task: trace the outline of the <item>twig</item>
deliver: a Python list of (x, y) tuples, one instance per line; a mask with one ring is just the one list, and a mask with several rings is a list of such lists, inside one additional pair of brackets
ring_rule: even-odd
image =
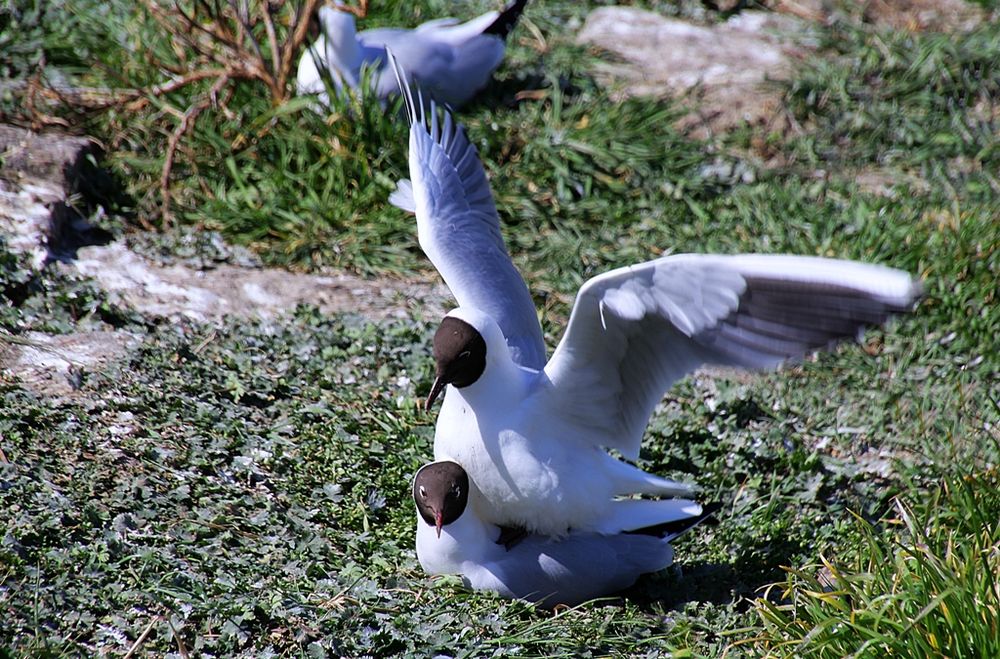
[(272, 73), (276, 72), (280, 58), (275, 28), (270, 13), (270, 6), (268, 2), (261, 3), (261, 12), (271, 52), (272, 64)]
[[(176, 37), (204, 58), (225, 64), (226, 60), (232, 61), (239, 51), (239, 47), (230, 34), (222, 30), (218, 22), (213, 22), (209, 28), (196, 21), (183, 10), (178, 1), (174, 0), (173, 16), (154, 0), (140, 0), (150, 14), (166, 32)], [(216, 47), (229, 51), (222, 58), (216, 51)], [(177, 15), (183, 20), (178, 22)], [(202, 41), (208, 39), (207, 44)]]
[(193, 349), (193, 354), (198, 355), (212, 342), (217, 338), (217, 333), (214, 329), (208, 336)]
[(69, 106), (79, 106), (89, 109), (101, 109), (123, 101), (121, 97), (125, 92), (110, 89), (85, 87), (69, 87), (64, 85), (52, 84), (45, 85), (37, 84), (35, 89), (30, 89), (36, 78), (0, 83), (0, 91), (14, 93), (24, 92), (26, 98), (28, 93), (33, 93), (46, 99), (59, 101)]
[(217, 94), (229, 81), (229, 74), (222, 74), (213, 85), (208, 95), (188, 108), (181, 122), (170, 136), (160, 179), (161, 197), (162, 197), (161, 208), (162, 221), (166, 224), (171, 223), (170, 203), (171, 197), (169, 185), (169, 181), (177, 149), (180, 141), (183, 137), (193, 126), (198, 115), (212, 104)]
[[(280, 67), (276, 66), (276, 85), (284, 93), (293, 62), (293, 55), (298, 51), (308, 34), (309, 20), (320, 0), (306, 0), (301, 12), (297, 14), (294, 19), (295, 28), (290, 38), (286, 38), (281, 54)], [(367, 5), (367, 0), (362, 0), (363, 4)]]
[[(219, 44), (227, 47), (235, 52), (239, 52), (239, 45), (232, 35), (226, 33), (217, 21), (212, 22), (208, 28), (185, 13), (176, 0), (174, 1), (175, 10), (184, 20), (187, 26), (212, 39)], [(196, 46), (194, 39), (194, 33), (186, 33), (170, 24), (169, 16), (164, 9), (152, 0), (143, 0), (144, 4), (148, 7), (154, 16), (171, 34), (180, 35), (186, 35), (185, 41), (192, 46)], [(208, 52), (210, 57), (211, 47)]]
[(154, 626), (162, 618), (159, 616), (154, 616), (140, 635), (136, 640), (123, 658), (124, 659), (130, 659), (135, 653), (151, 632)]
[[(117, 89), (86, 87), (70, 87), (62, 85), (42, 84), (36, 76), (23, 81), (14, 81), (0, 85), (0, 89), (14, 93), (25, 91), (26, 105), (33, 105), (35, 97), (58, 101), (68, 106), (76, 106), (91, 110), (100, 110), (115, 105), (126, 104), (125, 109), (129, 111), (137, 111), (149, 104), (149, 97), (158, 97), (175, 91), (185, 86), (204, 79), (215, 78), (232, 72), (222, 68), (193, 70), (178, 78), (144, 89)], [(229, 77), (255, 77), (246, 75), (234, 76)], [(160, 64), (160, 68), (169, 68)]]
[(248, 39), (253, 48), (257, 58), (262, 67), (266, 69), (263, 65), (265, 61), (262, 50), (259, 43), (253, 33), (251, 25), (249, 24), (248, 9), (245, 1), (237, 7), (236, 0), (228, 0), (228, 4), (235, 14), (239, 25), (242, 27), (242, 38), (238, 40), (242, 42)]
[(183, 642), (177, 630), (173, 625), (169, 617), (167, 617), (166, 620), (170, 628), (178, 648), (178, 652), (182, 659), (189, 659), (189, 655)]
[(215, 69), (203, 69), (190, 72), (180, 78), (154, 86), (146, 90), (131, 90), (127, 93), (131, 95), (145, 94), (144, 98), (138, 98), (125, 106), (128, 111), (136, 111), (143, 108), (149, 103), (150, 97), (157, 97), (177, 90), (185, 86), (201, 80), (228, 75), (229, 71), (217, 68)]
[(183, 522), (192, 523), (207, 528), (218, 531), (229, 532), (244, 538), (253, 539), (258, 539), (261, 537), (259, 533), (248, 532), (233, 526), (228, 526), (214, 522), (210, 522), (194, 518), (188, 518), (177, 520), (171, 524), (171, 528)]
[(359, 0), (359, 7), (354, 7), (343, 5), (339, 6), (338, 9), (354, 15), (358, 18), (364, 18), (367, 16), (368, 8), (368, 0)]

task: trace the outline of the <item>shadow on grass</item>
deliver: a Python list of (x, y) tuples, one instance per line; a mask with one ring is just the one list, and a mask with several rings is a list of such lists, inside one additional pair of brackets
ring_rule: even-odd
[[(493, 78), (486, 87), (476, 94), (462, 109), (462, 114), (473, 114), (483, 109), (494, 110), (498, 108), (513, 109), (527, 100), (537, 100), (544, 97), (550, 93), (553, 81), (553, 77), (544, 75), (542, 70), (529, 72), (521, 71), (512, 76), (501, 79)], [(579, 87), (573, 84), (567, 76), (559, 76), (557, 82), (560, 91), (569, 97), (579, 93)]]
[(689, 603), (709, 603), (715, 605), (729, 605), (754, 596), (760, 588), (774, 582), (780, 578), (780, 569), (771, 574), (759, 572), (750, 579), (732, 564), (700, 562), (674, 567), (662, 577), (653, 577), (642, 580), (623, 594), (627, 596), (645, 613), (655, 613), (659, 610), (679, 610)]
[(794, 556), (803, 551), (802, 545), (795, 542), (767, 542), (759, 546), (748, 546), (730, 563), (699, 561), (676, 563), (665, 571), (644, 577), (635, 585), (619, 594), (634, 602), (643, 612), (652, 614), (666, 610), (681, 610), (689, 603), (709, 603), (715, 605), (734, 605), (741, 610), (748, 608), (751, 599), (761, 596), (761, 588), (785, 579), (783, 566), (791, 564)]

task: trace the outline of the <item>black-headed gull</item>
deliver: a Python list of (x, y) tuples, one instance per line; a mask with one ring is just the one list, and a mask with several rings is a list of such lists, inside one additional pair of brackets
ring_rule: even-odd
[(436, 427), (433, 457), (462, 464), (482, 495), (474, 504), (478, 516), (489, 523), (560, 537), (571, 530), (613, 533), (656, 524), (658, 501), (617, 498), (629, 494), (687, 496), (690, 488), (657, 478), (607, 454), (612, 448), (631, 461), (638, 457), (642, 435), (654, 408), (671, 385), (703, 364), (767, 369), (858, 333), (912, 307), (921, 287), (907, 273), (879, 266), (832, 259), (777, 255), (675, 255), (607, 272), (586, 282), (579, 290), (564, 337), (547, 363), (519, 358), (516, 350), (535, 345), (517, 338), (539, 336), (538, 321), (521, 279), (504, 250), (490, 189), (477, 153), (458, 124), (431, 104), (429, 114), (404, 90), (411, 119), (409, 162), (412, 183), (402, 182), (392, 202), (416, 212), (420, 243), (461, 305), (446, 316), (433, 340), (437, 376), (426, 404), (428, 409), (444, 388), (448, 388)]
[(607, 535), (586, 532), (572, 533), (560, 540), (530, 534), (508, 550), (498, 539), (501, 529), (477, 517), (468, 500), (478, 495), (463, 468), (455, 462), (443, 461), (425, 465), (416, 474), (413, 485), (413, 496), (418, 511), (416, 545), (418, 560), (428, 574), (459, 574), (468, 588), (495, 592), (505, 597), (523, 599), (551, 607), (559, 604), (572, 605), (621, 590), (631, 585), (643, 574), (658, 571), (672, 564), (673, 552), (669, 542), (696, 525), (711, 514), (692, 501), (676, 503), (687, 512), (680, 520), (656, 530), (656, 534), (626, 533)]
[(502, 62), (505, 51), (505, 39), (516, 23), (527, 0), (515, 0), (501, 12), (491, 11), (464, 23), (448, 18), (426, 22), (415, 29), (381, 28), (357, 32), (354, 15), (326, 5), (318, 11), (322, 34), (307, 50), (300, 59), (297, 76), (297, 94), (318, 94), (321, 102), (328, 103), (324, 70), (337, 90), (345, 86), (356, 90), (360, 84), (363, 66), (372, 69), (374, 89), (379, 99), (384, 100), (396, 95), (399, 89), (393, 74), (389, 71), (385, 53), (387, 46), (425, 91), (440, 102), (456, 107), (466, 102), (487, 84), (492, 74)]

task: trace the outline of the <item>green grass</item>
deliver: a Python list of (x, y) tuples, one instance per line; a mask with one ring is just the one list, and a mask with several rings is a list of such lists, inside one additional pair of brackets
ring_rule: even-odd
[[(843, 59), (818, 60), (792, 86), (789, 99), (797, 114), (814, 120), (818, 130), (803, 143), (809, 147), (812, 162), (891, 165), (912, 169), (926, 177), (940, 176), (958, 185), (957, 173), (995, 172), (1000, 155), (995, 139), (1000, 123), (1000, 75), (991, 64), (1000, 56), (1000, 44), (994, 26), (984, 25), (963, 36), (943, 34), (917, 35), (891, 32), (869, 33), (848, 28), (827, 34), (827, 45), (852, 58), (845, 68)], [(942, 165), (956, 165), (961, 158), (971, 172), (950, 171)]]
[[(528, 6), (528, 18), (548, 40), (542, 53), (524, 25), (495, 87), (459, 115), (482, 152), (514, 258), (532, 287), (550, 346), (558, 340), (576, 288), (596, 272), (673, 251), (788, 252), (837, 256), (893, 265), (924, 277), (926, 294), (915, 314), (852, 345), (774, 374), (687, 379), (671, 391), (649, 427), (640, 462), (647, 469), (699, 482), (707, 498), (727, 502), (718, 520), (677, 543), (678, 567), (644, 578), (622, 598), (613, 598), (556, 614), (462, 590), (455, 579), (426, 578), (415, 561), (408, 479), (430, 457), (434, 418), (418, 409), (430, 386), (429, 324), (410, 320), (379, 323), (302, 308), (279, 322), (174, 327), (115, 308), (88, 284), (50, 270), (32, 276), (19, 259), (0, 248), (0, 324), (13, 333), (125, 326), (144, 335), (143, 347), (125, 362), (82, 374), (82, 388), (70, 398), (42, 398), (11, 378), (0, 379), (0, 620), (0, 656), (124, 654), (149, 627), (141, 652), (227, 655), (680, 656), (926, 656), (935, 646), (952, 656), (989, 656), (996, 634), (998, 412), (1000, 236), (995, 110), (999, 29), (995, 21), (968, 35), (878, 33), (845, 24), (825, 30), (824, 48), (787, 89), (786, 102), (804, 133), (766, 136), (751, 126), (709, 144), (691, 140), (673, 130), (674, 106), (640, 99), (618, 103), (588, 76), (590, 56), (569, 42), (585, 6), (556, 2)], [(405, 125), (371, 104), (319, 115), (295, 103), (275, 111), (257, 89), (245, 88), (229, 104), (234, 116), (208, 112), (199, 122), (175, 169), (175, 213), (182, 230), (156, 236), (125, 230), (125, 238), (148, 255), (202, 265), (247, 258), (219, 247), (206, 228), (253, 249), (264, 262), (396, 273), (426, 269), (410, 218), (387, 205), (386, 196), (405, 169)], [(0, 36), (7, 75), (23, 76), (43, 48), (51, 70), (96, 85), (154, 79), (142, 60), (112, 47), (120, 33), (165, 53), (166, 40), (112, 2), (101, 7), (75, 0), (45, 4), (45, 21), (27, 12)], [(63, 116), (106, 142), (108, 162), (132, 193), (135, 218), (156, 222), (157, 184), (170, 116), (114, 113)], [(475, 12), (455, 2), (375, 5), (372, 25)], [(858, 175), (874, 172), (890, 181), (894, 197), (873, 195)], [(782, 156), (780, 168), (763, 169), (752, 150), (761, 143)], [(753, 171), (751, 184), (716, 174), (718, 161)], [(697, 13), (699, 6), (660, 3), (666, 12)], [(521, 89), (544, 89), (538, 100), (513, 101)]]
[(777, 656), (846, 657), (887, 653), (893, 656), (987, 657), (1000, 653), (1000, 590), (996, 581), (1000, 570), (1000, 501), (997, 474), (993, 471), (947, 482), (927, 499), (910, 503), (897, 499), (893, 517), (885, 522), (902, 527), (899, 536), (889, 535), (860, 519), (855, 522), (864, 542), (820, 564), (791, 570), (779, 605), (765, 599), (758, 600), (758, 609), (766, 627), (761, 641)]

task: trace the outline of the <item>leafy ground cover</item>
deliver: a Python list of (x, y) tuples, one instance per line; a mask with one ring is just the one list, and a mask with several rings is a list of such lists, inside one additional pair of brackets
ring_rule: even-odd
[[(328, 317), (305, 305), (281, 321), (174, 326), (114, 308), (97, 291), (49, 271), (34, 279), (16, 258), (0, 250), (4, 329), (58, 332), (86, 326), (126, 326), (146, 336), (127, 362), (83, 375), (75, 396), (44, 398), (13, 379), (0, 380), (0, 654), (49, 656), (140, 652), (185, 656), (432, 656), (875, 656), (993, 656), (998, 616), (998, 382), (1000, 200), (998, 130), (1000, 31), (995, 20), (968, 34), (912, 34), (841, 24), (823, 28), (823, 49), (788, 86), (785, 103), (803, 130), (786, 136), (748, 127), (711, 144), (691, 140), (672, 129), (673, 106), (653, 100), (614, 101), (587, 73), (590, 55), (570, 43), (586, 7), (558, 2), (532, 7), (498, 84), (460, 116), (483, 153), (515, 260), (531, 284), (553, 346), (577, 286), (596, 272), (670, 251), (757, 251), (831, 255), (891, 264), (924, 277), (926, 296), (915, 314), (837, 351), (771, 375), (724, 373), (691, 377), (668, 394), (650, 426), (641, 459), (644, 468), (699, 482), (707, 498), (727, 502), (717, 521), (678, 543), (678, 566), (640, 581), (627, 595), (553, 614), (463, 590), (455, 579), (427, 579), (415, 562), (408, 478), (429, 456), (434, 420), (418, 408), (430, 385), (429, 324), (413, 320), (376, 323), (351, 315)], [(249, 88), (231, 103), (235, 116), (205, 115), (176, 169), (175, 222), (219, 231), (273, 263), (346, 266), (365, 273), (422, 270), (411, 219), (387, 206), (385, 197), (405, 168), (405, 126), (376, 107), (360, 107), (353, 122), (304, 109), (276, 111)], [(75, 2), (39, 4), (3, 35), (9, 76), (24, 75), (43, 49), (51, 72), (99, 85), (151, 75), (141, 61), (106, 41), (116, 32), (163, 50), (167, 38), (132, 22), (124, 4)], [(166, 133), (162, 116), (117, 113), (64, 116), (107, 141), (108, 163), (129, 186), (136, 216), (156, 224), (156, 191)], [(406, 22), (470, 9), (452, 2), (375, 6), (374, 22)], [(720, 174), (719, 162), (753, 172), (752, 181)], [(781, 166), (763, 169), (761, 155), (781, 154)], [(662, 3), (657, 8), (683, 14), (697, 7)]]

